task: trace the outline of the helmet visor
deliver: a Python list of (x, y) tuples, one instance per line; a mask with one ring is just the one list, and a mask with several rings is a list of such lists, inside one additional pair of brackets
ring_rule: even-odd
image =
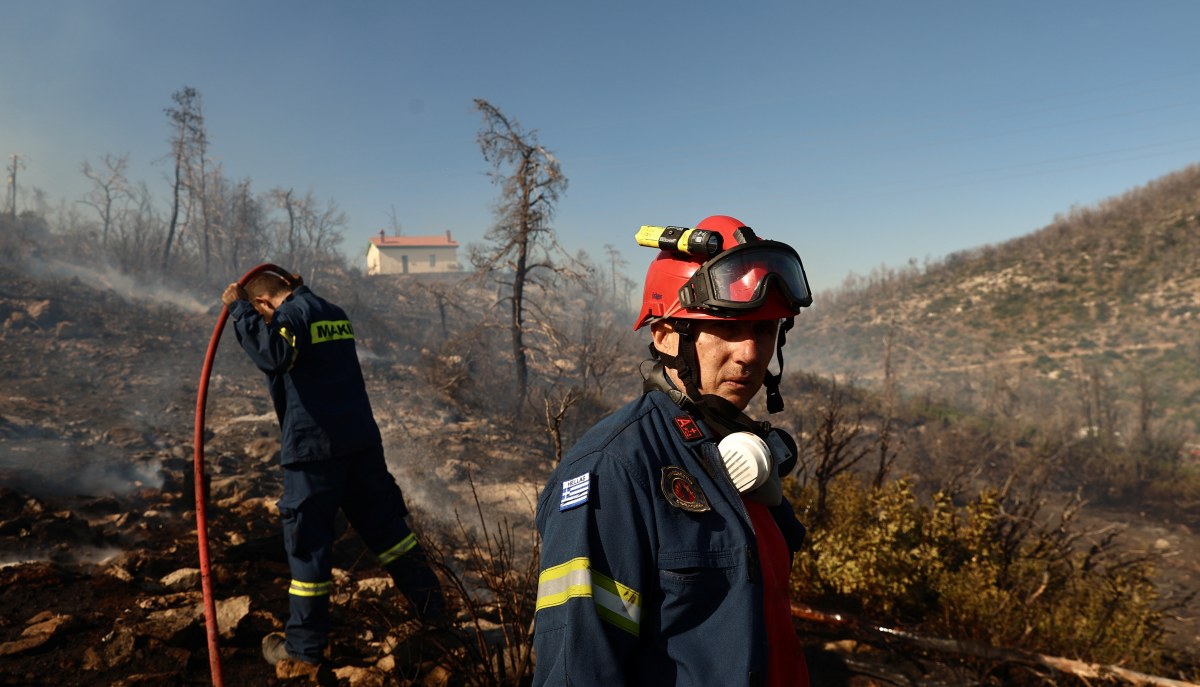
[(680, 303), (685, 308), (704, 309), (731, 316), (757, 308), (766, 303), (772, 287), (782, 296), (794, 311), (812, 304), (812, 297), (801, 261), (796, 251), (786, 244), (774, 241), (761, 240), (736, 246), (714, 257), (701, 266), (680, 290)]

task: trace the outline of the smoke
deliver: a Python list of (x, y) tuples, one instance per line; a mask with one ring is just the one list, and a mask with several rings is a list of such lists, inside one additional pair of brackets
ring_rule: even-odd
[(501, 476), (501, 461), (490, 460), (485, 467), (478, 462), (483, 456), (472, 456), (467, 452), (453, 455), (431, 443), (425, 443), (418, 439), (400, 443), (395, 441), (386, 443), (386, 453), (389, 470), (397, 480), (409, 508), (418, 514), (418, 524), (423, 521), (456, 530), (460, 522), (470, 531), (478, 532), (497, 527), (504, 523), (531, 527), (537, 497), (541, 487), (539, 481), (513, 475)]
[(428, 455), (426, 446), (410, 443), (399, 444), (389, 443), (385, 449), (388, 467), (401, 489), (406, 503), (410, 510), (437, 522), (439, 526), (450, 527), (456, 523), (455, 509), (461, 513), (464, 509), (458, 498), (448, 487), (447, 483), (436, 474), (433, 465), (423, 460)]
[(16, 488), (40, 497), (56, 497), (86, 495), (95, 496), (121, 496), (145, 488), (158, 489), (162, 487), (161, 463), (157, 460), (132, 462), (100, 446), (77, 446), (61, 440), (31, 438), (9, 443), (0, 452), (0, 473), (6, 486)]
[(97, 268), (87, 267), (51, 259), (36, 263), (31, 263), (27, 270), (35, 276), (68, 279), (77, 279), (86, 285), (96, 290), (109, 291), (128, 300), (172, 305), (187, 313), (200, 314), (207, 312), (212, 304), (204, 304), (191, 295), (168, 289), (160, 285), (150, 286), (140, 284), (133, 278), (109, 267)]
[(125, 552), (121, 549), (112, 547), (80, 547), (74, 552), (77, 561), (86, 564), (97, 564), (102, 565), (109, 562)]

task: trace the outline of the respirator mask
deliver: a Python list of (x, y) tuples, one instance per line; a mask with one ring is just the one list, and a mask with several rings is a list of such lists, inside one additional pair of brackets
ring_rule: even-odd
[(757, 434), (746, 431), (734, 432), (724, 437), (717, 445), (722, 464), (738, 492), (753, 500), (772, 506), (777, 505), (782, 499), (781, 473), (789, 473), (796, 463), (796, 451), (794, 441), (784, 432), (772, 429), (765, 440)]
[(766, 443), (763, 439), (753, 433), (743, 431), (730, 434), (718, 442), (718, 450), (725, 469), (739, 493), (746, 493), (761, 487), (770, 477), (774, 462)]

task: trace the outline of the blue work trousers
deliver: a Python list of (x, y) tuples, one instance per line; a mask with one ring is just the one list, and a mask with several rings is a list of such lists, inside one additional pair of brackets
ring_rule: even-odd
[(339, 508), (369, 549), (378, 555), (394, 548), (412, 534), (404, 519), (408, 512), (401, 490), (386, 466), (382, 445), (357, 453), (326, 460), (303, 462), (284, 466), (284, 493), (278, 504), (283, 523), (285, 545), (292, 578), (289, 594), (290, 616), (286, 626), (286, 647), (291, 656), (318, 663), (327, 644), (330, 627), (329, 605), (332, 588), (332, 561), (336, 516)]

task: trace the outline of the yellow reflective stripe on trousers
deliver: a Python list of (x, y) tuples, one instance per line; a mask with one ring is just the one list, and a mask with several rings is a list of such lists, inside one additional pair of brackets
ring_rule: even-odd
[(400, 542), (383, 553), (377, 554), (381, 565), (386, 566), (411, 550), (416, 546), (417, 542), (414, 534), (411, 533)]
[(288, 593), (297, 596), (308, 597), (325, 596), (329, 595), (332, 589), (333, 581), (315, 582), (304, 582), (292, 579)]
[(536, 607), (537, 611), (566, 603), (569, 599), (590, 597), (602, 619), (636, 636), (640, 634), (640, 617), (641, 613), (640, 594), (635, 590), (592, 569), (588, 558), (580, 557), (545, 570), (540, 574)]

